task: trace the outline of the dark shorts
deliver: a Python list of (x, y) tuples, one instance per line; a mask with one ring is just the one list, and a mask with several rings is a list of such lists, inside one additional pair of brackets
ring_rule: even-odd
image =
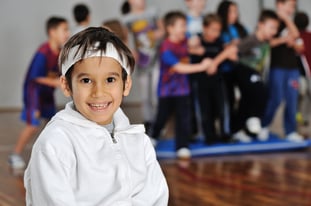
[(49, 120), (50, 119), (56, 114), (56, 110), (55, 106), (51, 105), (52, 106), (46, 106), (42, 109), (25, 108), (25, 106), (23, 109), (21, 115), (21, 120), (25, 122), (30, 125), (35, 126), (39, 126), (40, 124), (40, 120), (43, 119)]

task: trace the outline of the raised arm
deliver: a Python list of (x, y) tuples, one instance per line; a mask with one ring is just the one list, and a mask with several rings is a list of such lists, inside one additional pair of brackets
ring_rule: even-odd
[(172, 69), (172, 72), (174, 72), (182, 74), (188, 74), (201, 72), (206, 71), (211, 64), (212, 60), (207, 58), (205, 59), (200, 63), (194, 64), (184, 63), (179, 60), (170, 50), (166, 51), (161, 55), (161, 60), (168, 65), (170, 65)]
[(222, 52), (213, 59), (212, 64), (207, 71), (208, 74), (212, 74), (216, 73), (218, 68), (221, 63), (228, 59), (234, 61), (236, 61), (238, 58), (238, 50), (236, 46), (232, 45), (231, 46), (227, 46)]
[(58, 87), (60, 86), (60, 82), (59, 78), (43, 77), (39, 77), (34, 80), (37, 82), (37, 83), (51, 87)]
[(180, 62), (176, 64), (172, 67), (175, 72), (183, 74), (190, 74), (194, 73), (203, 72), (207, 70), (210, 66), (212, 62), (212, 60), (208, 58), (205, 58), (201, 63), (193, 64), (182, 63)]
[(288, 30), (288, 35), (289, 35), (294, 39), (300, 38), (299, 37), (299, 31), (291, 18), (287, 15), (282, 13), (278, 13), (279, 18), (285, 23), (286, 27)]

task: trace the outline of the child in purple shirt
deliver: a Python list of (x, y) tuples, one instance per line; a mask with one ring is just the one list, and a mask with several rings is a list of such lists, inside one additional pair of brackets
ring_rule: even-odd
[(155, 123), (152, 130), (152, 137), (157, 138), (159, 137), (161, 130), (165, 125), (172, 112), (175, 112), (175, 121), (176, 149), (178, 158), (190, 158), (191, 154), (188, 148), (188, 143), (190, 132), (190, 96), (189, 98), (190, 91), (188, 79), (186, 74), (207, 71), (211, 63), (211, 59), (205, 59), (196, 64), (189, 64), (186, 34), (186, 17), (182, 12), (174, 11), (167, 14), (164, 19), (165, 28), (167, 33), (167, 37), (160, 46), (160, 75), (158, 87), (158, 97), (159, 95), (158, 109)]

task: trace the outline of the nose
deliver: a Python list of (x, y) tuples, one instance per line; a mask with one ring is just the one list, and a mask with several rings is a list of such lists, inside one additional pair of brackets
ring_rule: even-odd
[(106, 90), (104, 84), (97, 83), (96, 85), (95, 83), (92, 89), (92, 97), (97, 98), (104, 96), (106, 94)]

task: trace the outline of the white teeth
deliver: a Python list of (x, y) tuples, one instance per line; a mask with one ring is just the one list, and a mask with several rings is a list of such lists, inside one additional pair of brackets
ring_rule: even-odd
[(94, 107), (98, 109), (104, 109), (108, 107), (109, 103), (104, 103), (106, 104), (90, 104), (91, 107)]

